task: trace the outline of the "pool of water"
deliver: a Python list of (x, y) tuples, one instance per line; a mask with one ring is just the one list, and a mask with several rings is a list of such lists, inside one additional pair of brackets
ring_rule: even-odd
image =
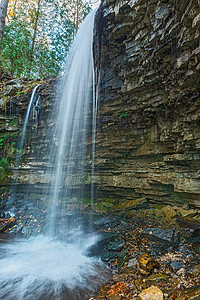
[(96, 257), (87, 257), (87, 250), (98, 241), (97, 235), (88, 234), (84, 234), (80, 232), (72, 231), (66, 236), (58, 239), (48, 236), (41, 235), (27, 239), (11, 239), (0, 235), (0, 299), (11, 300), (35, 300), (40, 299), (45, 300), (49, 299), (70, 300), (87, 299), (102, 283), (106, 281), (109, 276), (109, 272), (105, 265)]

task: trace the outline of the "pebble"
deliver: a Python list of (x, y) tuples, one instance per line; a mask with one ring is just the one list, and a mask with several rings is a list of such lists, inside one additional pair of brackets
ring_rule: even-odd
[(133, 258), (129, 260), (127, 268), (128, 266), (129, 268), (132, 267), (136, 267), (138, 264), (138, 262), (136, 258)]
[(181, 276), (179, 275), (185, 275), (185, 269), (184, 268), (180, 268), (177, 272), (177, 275)]
[(141, 300), (163, 300), (163, 293), (160, 289), (155, 286), (152, 285), (152, 286), (144, 290), (138, 295)]

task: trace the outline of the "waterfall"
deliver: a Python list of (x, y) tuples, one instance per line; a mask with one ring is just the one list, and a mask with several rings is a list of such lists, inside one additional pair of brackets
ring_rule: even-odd
[(26, 134), (27, 130), (27, 127), (31, 111), (32, 108), (35, 100), (36, 100), (36, 94), (37, 90), (40, 86), (40, 84), (36, 86), (35, 86), (32, 92), (30, 100), (28, 106), (24, 122), (22, 132), (21, 138), (20, 139), (18, 149), (19, 147), (19, 152), (16, 158), (16, 167), (18, 168), (21, 161), (22, 152), (24, 144)]
[(22, 133), (21, 139), (20, 142), (20, 151), (23, 148), (25, 136), (26, 134), (27, 126), (31, 110), (33, 103), (35, 99), (37, 89), (39, 88), (40, 84), (38, 85), (33, 89), (30, 101), (29, 102), (28, 108), (27, 109), (26, 116), (24, 122)]
[[(45, 235), (39, 235), (26, 239), (16, 239), (12, 241), (0, 241), (0, 299), (11, 300), (15, 299), (22, 300), (56, 299), (65, 300), (81, 300), (90, 298), (91, 293), (108, 278), (108, 274), (103, 263), (96, 257), (88, 257), (88, 251), (98, 240), (99, 236), (78, 226), (64, 226), (64, 234), (58, 226), (62, 201), (75, 196), (74, 187), (78, 184), (82, 187), (82, 180), (87, 167), (92, 177), (94, 177), (94, 157), (95, 145), (90, 145), (92, 151), (90, 169), (86, 166), (87, 144), (88, 138), (95, 144), (97, 101), (94, 91), (93, 41), (93, 28), (95, 12), (91, 12), (79, 31), (69, 54), (62, 94), (59, 100), (59, 111), (54, 132), (50, 133), (52, 137), (52, 144), (49, 153), (49, 161), (51, 172), (47, 175), (53, 179), (45, 196), (51, 199), (48, 217), (46, 222), (48, 229)], [(22, 135), (21, 145), (23, 145), (29, 116), (36, 92), (37, 86), (33, 92), (28, 108)], [(94, 189), (91, 183), (91, 196), (93, 199)], [(81, 198), (84, 189), (80, 188), (79, 194)], [(38, 99), (36, 106), (40, 104)], [(37, 118), (35, 110), (33, 114)], [(68, 211), (64, 211), (65, 217)]]
[[(54, 167), (50, 177), (55, 179), (50, 188), (49, 198), (52, 198), (51, 206), (51, 211), (49, 215), (48, 225), (50, 234), (54, 234), (59, 213), (58, 204), (59, 199), (73, 196), (71, 192), (74, 184), (73, 180), (80, 183), (81, 179), (84, 175), (85, 171), (86, 151), (87, 138), (91, 135), (96, 123), (96, 106), (94, 94), (94, 77), (93, 54), (93, 26), (90, 25), (94, 23), (94, 13), (91, 13), (87, 18), (79, 31), (69, 54), (66, 69), (66, 77), (63, 84), (63, 91), (59, 105), (59, 113), (56, 121), (55, 136), (58, 144), (56, 148), (53, 140), (50, 155), (51, 162)], [(81, 198), (81, 190), (79, 196)]]

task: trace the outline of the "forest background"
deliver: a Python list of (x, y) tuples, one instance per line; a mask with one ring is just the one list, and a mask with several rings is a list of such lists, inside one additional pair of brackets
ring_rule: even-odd
[(14, 78), (45, 78), (51, 76), (57, 76), (64, 68), (66, 56), (75, 35), (80, 24), (91, 9), (90, 3), (80, 0), (73, 1), (65, 0), (1, 0), (0, 15), (0, 22), (3, 29), (0, 32), (0, 68)]

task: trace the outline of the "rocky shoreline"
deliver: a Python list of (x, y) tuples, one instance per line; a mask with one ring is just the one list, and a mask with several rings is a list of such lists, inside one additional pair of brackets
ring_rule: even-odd
[[(99, 241), (88, 250), (88, 256), (99, 256), (110, 269), (113, 277), (103, 286), (99, 290), (96, 295), (91, 296), (87, 299), (94, 300), (106, 299), (110, 300), (132, 299), (177, 299), (181, 300), (192, 299), (199, 299), (200, 295), (200, 253), (199, 249), (200, 241), (200, 214), (198, 210), (181, 207), (145, 203), (138, 200), (139, 201), (128, 205), (125, 201), (123, 206), (115, 204), (103, 211), (101, 203), (96, 203), (92, 209), (90, 204), (83, 201), (79, 206), (82, 213), (81, 220), (83, 230), (90, 231), (88, 223), (91, 213), (93, 214), (93, 230), (100, 235)], [(44, 221), (47, 211), (44, 201), (39, 200), (36, 195), (32, 195), (32, 200), (28, 203), (22, 198), (11, 205), (8, 210), (10, 196), (5, 193), (1, 195), (1, 213), (9, 213), (8, 217), (15, 218), (4, 231), (0, 236), (9, 237), (28, 237), (43, 233), (44, 229)], [(73, 215), (78, 209), (78, 205), (73, 198), (68, 214), (63, 214), (59, 221), (65, 227), (65, 221), (73, 221)]]

